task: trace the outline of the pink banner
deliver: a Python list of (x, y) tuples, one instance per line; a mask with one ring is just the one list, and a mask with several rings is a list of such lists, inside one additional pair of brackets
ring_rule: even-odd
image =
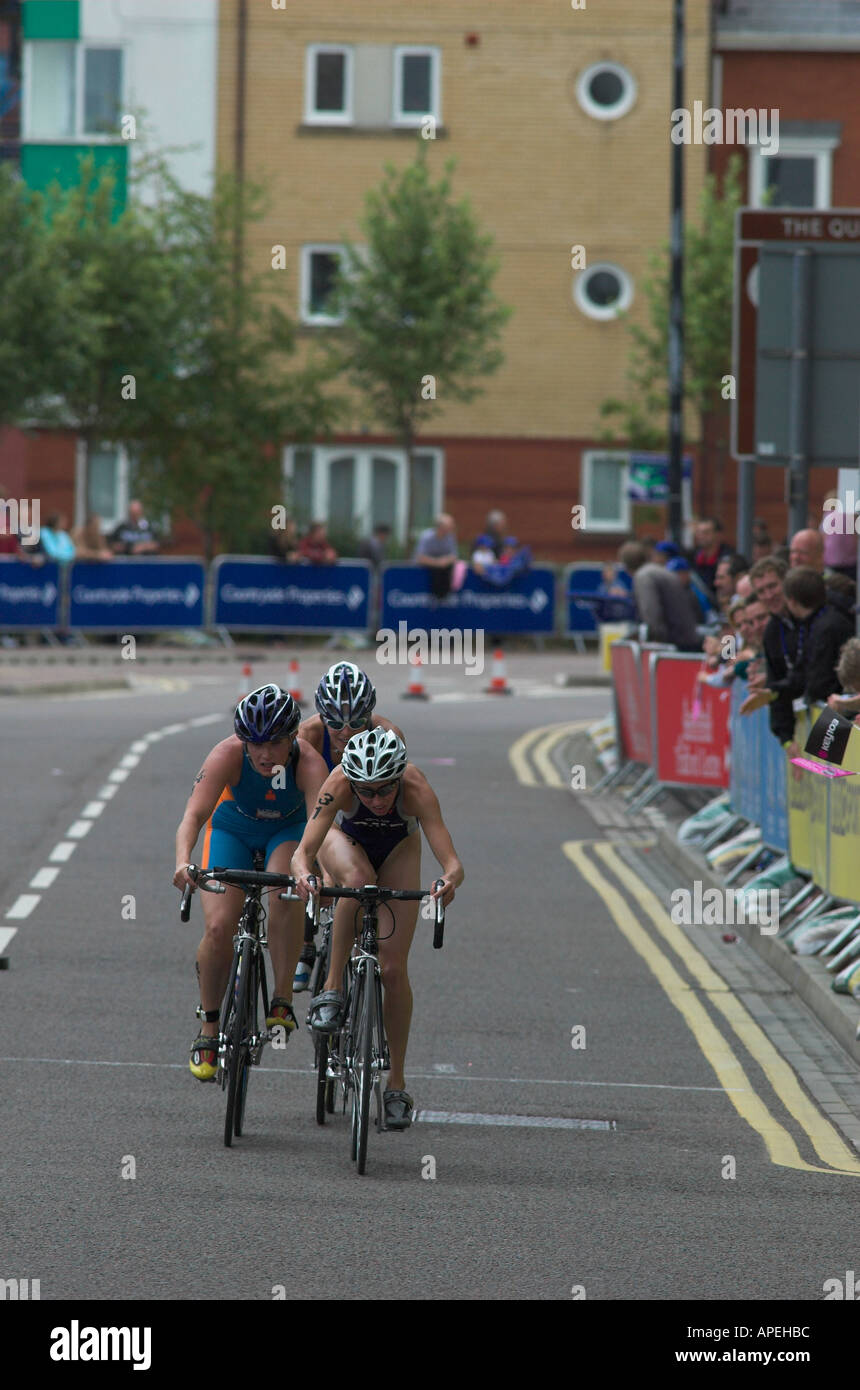
[(697, 680), (702, 668), (702, 660), (669, 653), (654, 653), (652, 666), (654, 683), (652, 694), (656, 709), (656, 747), (655, 770), (657, 781), (672, 784), (727, 788), (729, 784), (729, 717), (730, 705), (729, 692), (705, 685)]

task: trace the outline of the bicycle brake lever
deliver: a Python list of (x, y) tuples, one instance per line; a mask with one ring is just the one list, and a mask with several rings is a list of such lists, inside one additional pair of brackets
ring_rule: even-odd
[(191, 899), (193, 891), (190, 885), (186, 883), (182, 896), (180, 907), (180, 917), (182, 922), (188, 922), (190, 918), (190, 911)]
[[(444, 905), (441, 898), (435, 898), (436, 911), (433, 944), (434, 949), (439, 949), (443, 946), (445, 913)], [(444, 879), (437, 879), (434, 884), (434, 890), (439, 889), (444, 883)]]

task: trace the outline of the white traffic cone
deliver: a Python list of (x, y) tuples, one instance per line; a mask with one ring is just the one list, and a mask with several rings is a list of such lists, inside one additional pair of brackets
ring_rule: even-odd
[(509, 695), (513, 694), (512, 688), (507, 684), (505, 659), (503, 650), (497, 647), (493, 654), (492, 674), (489, 686), (485, 688), (485, 693), (501, 695)]

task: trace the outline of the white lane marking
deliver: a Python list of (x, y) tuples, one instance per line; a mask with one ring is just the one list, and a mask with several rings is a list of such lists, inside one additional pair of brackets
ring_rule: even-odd
[(210, 724), (214, 722), (223, 720), (221, 714), (208, 714), (210, 715), (199, 716), (194, 718), (189, 721), (190, 727), (199, 727)]
[(108, 774), (108, 782), (117, 783), (125, 782), (129, 775), (129, 769), (116, 768)]
[(136, 767), (140, 761), (140, 755), (129, 753), (123, 757), (118, 765), (121, 768), (126, 768), (130, 769)]
[(40, 901), (41, 895), (37, 894), (20, 894), (12, 906), (5, 914), (6, 919), (22, 919), (27, 918)]
[(183, 723), (175, 723), (165, 727), (160, 731), (163, 736), (173, 735), (184, 730), (185, 726)]
[(56, 863), (63, 863), (69, 860), (77, 846), (74, 842), (62, 841), (54, 847), (49, 856), (50, 861)]
[(105, 784), (98, 794), (99, 798), (105, 801), (110, 800), (116, 793), (119, 787), (115, 784)]
[(69, 839), (74, 839), (81, 840), (92, 828), (92, 820), (78, 820), (72, 824), (66, 832)]
[(612, 1120), (489, 1114), (483, 1114), (466, 1112), (416, 1111), (413, 1119), (413, 1123), (422, 1122), (444, 1124), (456, 1124), (486, 1126), (503, 1126), (591, 1130), (616, 1130), (616, 1122)]
[(43, 867), (34, 875), (30, 882), (29, 886), (33, 888), (38, 888), (42, 889), (50, 887), (60, 872), (60, 868), (55, 868)]
[[(500, 1084), (512, 1084), (613, 1087), (641, 1089), (664, 1089), (684, 1091), (707, 1092), (724, 1095), (727, 1089), (740, 1092), (744, 1088), (727, 1088), (716, 1086), (687, 1086), (657, 1083), (633, 1083), (521, 1078), (456, 1076), (433, 1073), (416, 1073), (409, 1071), (409, 1078), (440, 1081), (476, 1081)], [(68, 1065), (119, 1067), (138, 1067), (150, 1069), (187, 1069), (187, 1062), (175, 1063), (86, 1059), (70, 1059), (6, 1056), (0, 1056), (0, 1063), (23, 1062)], [(316, 1072), (312, 1062), (306, 1066), (298, 1068), (257, 1066), (256, 1071), (273, 1075), (290, 1074), (307, 1076)]]
[(130, 746), (130, 752), (133, 754), (142, 754), (148, 751), (148, 744), (145, 738), (133, 742)]
[(103, 800), (90, 801), (81, 813), (81, 818), (96, 818), (104, 811), (106, 802)]
[(17, 928), (0, 928), (0, 954), (3, 953), (16, 933)]

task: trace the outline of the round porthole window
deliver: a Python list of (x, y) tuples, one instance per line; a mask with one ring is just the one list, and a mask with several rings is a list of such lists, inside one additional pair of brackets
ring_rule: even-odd
[(630, 72), (619, 64), (604, 61), (589, 66), (580, 76), (577, 82), (577, 96), (581, 106), (593, 118), (603, 120), (614, 120), (626, 115), (636, 101), (637, 89), (635, 80)]
[(617, 266), (608, 263), (594, 264), (578, 276), (574, 283), (574, 299), (580, 309), (589, 317), (600, 320), (612, 319), (632, 303), (633, 293), (632, 282), (627, 274)]

